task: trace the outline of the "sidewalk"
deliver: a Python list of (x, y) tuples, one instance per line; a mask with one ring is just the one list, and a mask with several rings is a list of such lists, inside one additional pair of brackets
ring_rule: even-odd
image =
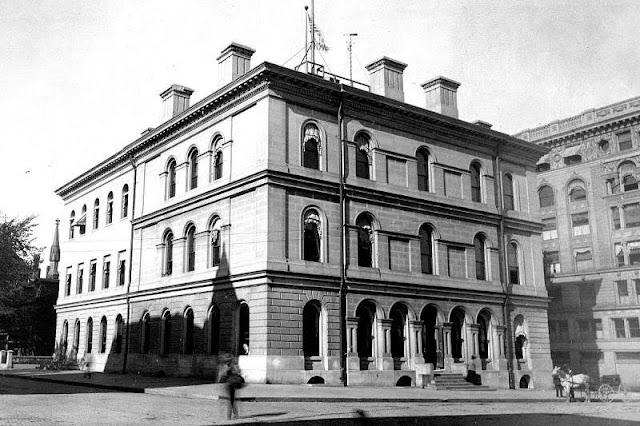
[[(238, 392), (237, 398), (241, 401), (280, 402), (387, 402), (391, 401), (424, 403), (439, 402), (565, 402), (564, 398), (555, 398), (555, 391), (521, 389), (513, 390), (469, 391), (440, 391), (410, 387), (350, 387), (315, 385), (249, 384)], [(12, 377), (122, 392), (145, 393), (197, 399), (226, 399), (226, 390), (223, 384), (213, 383), (206, 378), (151, 377), (132, 374), (115, 374), (93, 373), (91, 379), (83, 378), (83, 372), (78, 370), (62, 371), (39, 370), (32, 367), (17, 366), (13, 369), (3, 370), (0, 374)]]

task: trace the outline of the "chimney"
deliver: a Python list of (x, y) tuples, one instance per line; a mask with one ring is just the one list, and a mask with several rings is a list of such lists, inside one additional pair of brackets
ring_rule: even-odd
[(457, 98), (457, 90), (460, 85), (460, 83), (442, 76), (439, 76), (426, 82), (421, 85), (426, 95), (426, 109), (454, 118), (458, 118)]
[(404, 103), (403, 82), (403, 71), (408, 65), (387, 57), (381, 57), (365, 67), (370, 74), (370, 91), (374, 93), (400, 101)]
[(174, 84), (160, 94), (163, 101), (163, 120), (167, 120), (179, 114), (189, 108), (190, 97), (194, 91), (187, 87)]
[(229, 46), (225, 48), (217, 59), (219, 66), (219, 83), (221, 87), (233, 81), (250, 70), (250, 62), (251, 56), (255, 53), (255, 49), (232, 42)]

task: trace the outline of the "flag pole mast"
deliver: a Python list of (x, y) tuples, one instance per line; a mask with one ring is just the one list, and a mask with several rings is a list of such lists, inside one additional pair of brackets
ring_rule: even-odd
[(304, 10), (305, 8), (305, 18), (304, 16), (305, 24), (305, 40), (304, 49), (305, 49), (304, 60), (307, 74), (308, 73), (309, 73), (308, 50), (309, 52), (308, 35), (309, 22), (308, 15), (308, 6), (305, 5)]
[(314, 5), (315, 1), (311, 0), (311, 55), (312, 69), (312, 73), (315, 74), (315, 27), (315, 16), (314, 9), (315, 9)]

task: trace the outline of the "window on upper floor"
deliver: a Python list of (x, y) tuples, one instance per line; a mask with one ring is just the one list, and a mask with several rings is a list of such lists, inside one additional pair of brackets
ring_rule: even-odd
[(367, 214), (361, 214), (356, 221), (358, 236), (358, 266), (367, 267), (375, 267), (374, 256), (375, 249), (374, 244), (375, 240), (374, 235), (373, 220), (371, 216)]
[(625, 322), (623, 318), (613, 318), (612, 320), (614, 329), (615, 337), (616, 338), (618, 339), (627, 337), (625, 327)]
[(167, 165), (166, 197), (169, 198), (173, 198), (176, 194), (176, 161), (172, 158)]
[(188, 178), (189, 185), (188, 189), (192, 190), (197, 188), (198, 182), (198, 150), (194, 148), (190, 152), (188, 157), (188, 161), (189, 179)]
[(618, 178), (621, 185), (617, 189), (622, 188), (623, 192), (633, 191), (638, 189), (638, 181), (636, 178), (636, 167), (634, 163), (630, 161), (624, 161), (618, 168)]
[(91, 317), (89, 317), (87, 321), (86, 332), (86, 345), (85, 352), (87, 353), (91, 353), (93, 348), (92, 349), (93, 343), (93, 321)]
[(67, 267), (65, 278), (65, 296), (70, 296), (71, 292), (72, 280), (72, 269), (71, 267)]
[(638, 317), (631, 317), (627, 319), (629, 331), (629, 336), (632, 338), (640, 338), (640, 322)]
[(509, 276), (509, 284), (520, 284), (520, 277), (519, 254), (519, 250), (518, 246), (516, 242), (513, 241), (508, 244), (507, 249), (508, 266)]
[(69, 222), (69, 239), (73, 239), (74, 238), (75, 218), (75, 211), (71, 211)]
[(542, 219), (543, 227), (542, 237), (543, 241), (552, 240), (558, 238), (557, 227), (557, 222), (555, 217), (549, 218)]
[(126, 253), (125, 251), (122, 251), (118, 253), (118, 267), (117, 286), (121, 286), (125, 285), (126, 279), (126, 261), (125, 257)]
[(128, 216), (129, 200), (129, 188), (127, 184), (125, 184), (122, 189), (121, 213), (121, 218), (125, 218)]
[(430, 187), (429, 185), (430, 177), (430, 163), (429, 152), (424, 148), (420, 148), (417, 152), (417, 166), (418, 188), (421, 191), (429, 191)]
[(222, 226), (222, 222), (219, 218), (215, 217), (211, 221), (209, 227), (210, 234), (211, 254), (211, 266), (215, 267), (220, 266), (221, 262), (222, 236), (221, 231)]
[(593, 308), (596, 304), (596, 290), (594, 284), (589, 282), (579, 283), (577, 287), (578, 289), (578, 299), (582, 308)]
[(550, 186), (547, 185), (540, 188), (538, 192), (539, 198), (539, 204), (541, 208), (551, 207), (555, 205), (555, 198), (553, 190)]
[(621, 229), (620, 212), (618, 207), (611, 207), (611, 213), (613, 229), (616, 230)]
[(626, 265), (626, 261), (625, 257), (624, 248), (622, 243), (618, 243), (614, 244), (614, 252), (616, 259), (616, 263), (618, 267), (623, 267)]
[(503, 204), (504, 209), (509, 210), (514, 210), (515, 206), (514, 201), (514, 183), (513, 178), (511, 174), (505, 174), (503, 177)]
[(223, 156), (222, 145), (223, 141), (222, 137), (218, 136), (213, 141), (211, 145), (213, 154), (212, 158), (211, 171), (210, 181), (214, 181), (222, 178), (223, 172), (223, 163), (224, 161)]
[(543, 260), (546, 274), (551, 275), (562, 272), (561, 271), (558, 251), (549, 251), (543, 253)]
[(107, 224), (111, 224), (113, 219), (113, 201), (114, 195), (113, 197), (113, 192), (109, 192), (107, 199), (106, 223)]
[(84, 270), (84, 263), (83, 265), (82, 263), (78, 265), (77, 274), (77, 285), (76, 294), (81, 294), (83, 290)]
[(356, 135), (355, 139), (356, 147), (356, 176), (362, 178), (366, 179), (370, 179), (371, 174), (370, 171), (371, 160), (370, 155), (371, 150), (370, 143), (370, 138), (365, 132), (361, 132)]
[(576, 202), (584, 201), (587, 199), (587, 195), (583, 182), (578, 180), (573, 180), (568, 186), (569, 201), (573, 203)]
[(165, 233), (164, 240), (164, 259), (163, 272), (162, 270), (163, 275), (171, 275), (173, 270), (173, 234), (170, 230)]
[(77, 222), (76, 226), (80, 227), (79, 228), (79, 233), (80, 235), (84, 235), (86, 231), (86, 224), (87, 206), (83, 205), (81, 212), (81, 215)]
[(574, 251), (574, 258), (576, 271), (580, 272), (581, 271), (586, 271), (593, 270), (593, 261), (592, 252), (590, 248), (585, 249), (578, 249)]
[(588, 235), (590, 234), (590, 228), (589, 221), (588, 212), (582, 212), (571, 215), (572, 231), (573, 236), (577, 236)]
[(322, 256), (322, 229), (320, 217), (318, 211), (314, 209), (309, 209), (304, 213), (303, 220), (303, 259), (308, 261), (321, 262)]
[(107, 321), (106, 317), (103, 316), (100, 323), (100, 332), (99, 351), (100, 353), (104, 353), (106, 352), (107, 342)]
[(195, 257), (196, 253), (195, 236), (196, 230), (195, 225), (191, 224), (187, 227), (185, 238), (186, 237), (187, 262), (187, 266), (186, 271), (194, 271), (195, 267)]
[(90, 273), (89, 290), (90, 292), (95, 291), (96, 282), (97, 266), (97, 259), (96, 261), (95, 259), (91, 261), (90, 266)]
[(580, 155), (572, 155), (564, 157), (564, 162), (566, 166), (572, 166), (570, 165), (580, 164), (582, 161), (582, 156)]
[(620, 298), (629, 296), (629, 291), (628, 284), (627, 280), (617, 280), (616, 283), (618, 297)]
[(434, 244), (433, 231), (430, 226), (425, 224), (421, 226), (419, 231), (420, 243), (421, 265), (421, 269), (422, 273), (427, 274), (435, 274), (434, 261)]
[(640, 226), (640, 203), (634, 203), (623, 206), (624, 222), (625, 228), (629, 228), (636, 227)]
[(94, 200), (93, 215), (93, 230), (98, 229), (99, 225), (99, 199)]
[(487, 280), (486, 261), (486, 240), (483, 235), (477, 234), (474, 238), (474, 245), (475, 267), (476, 271), (475, 275), (477, 280)]
[(103, 270), (102, 283), (102, 287), (103, 289), (107, 289), (109, 288), (110, 280), (110, 266), (111, 264), (110, 260), (110, 256), (105, 256), (103, 259)]
[(619, 151), (624, 151), (632, 149), (632, 136), (630, 131), (627, 131), (617, 134), (618, 144)]
[(471, 194), (471, 198), (473, 202), (482, 202), (482, 182), (481, 167), (479, 163), (473, 162), (470, 167), (470, 172)]
[(304, 127), (302, 144), (303, 156), (303, 166), (311, 169), (320, 170), (321, 142), (320, 132), (317, 126), (312, 123), (307, 123)]

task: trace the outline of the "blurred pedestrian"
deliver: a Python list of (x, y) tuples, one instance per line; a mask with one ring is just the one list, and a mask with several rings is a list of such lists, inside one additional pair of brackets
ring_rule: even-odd
[(238, 418), (238, 411), (235, 397), (237, 389), (243, 388), (245, 383), (241, 373), (241, 371), (235, 358), (231, 357), (223, 357), (226, 361), (226, 365), (223, 366), (220, 371), (220, 382), (225, 383), (227, 388), (229, 403), (227, 413), (227, 419)]

